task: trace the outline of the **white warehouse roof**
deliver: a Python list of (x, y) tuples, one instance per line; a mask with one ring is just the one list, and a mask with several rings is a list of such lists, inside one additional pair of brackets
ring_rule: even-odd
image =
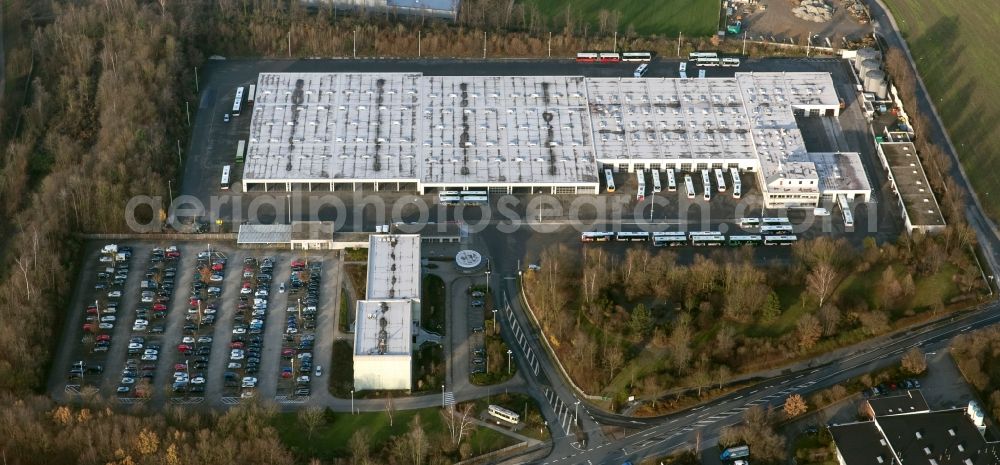
[(516, 186), (557, 185), (599, 185), (598, 168), (601, 164), (678, 162), (713, 163), (725, 162), (759, 166), (764, 180), (824, 178), (818, 185), (870, 189), (856, 153), (810, 155), (806, 150), (792, 111), (839, 112), (839, 100), (829, 73), (775, 73), (738, 73), (732, 78), (679, 79), (675, 78), (586, 78), (578, 76), (425, 76), (419, 73), (261, 73), (258, 79), (244, 172), (244, 185), (259, 183), (356, 182), (404, 182), (439, 187), (482, 185)]
[(420, 236), (416, 234), (372, 234), (369, 239), (369, 247), (366, 300), (387, 299), (420, 299), (420, 277), (421, 273), (420, 262)]
[(355, 355), (362, 356), (379, 356), (392, 355), (411, 356), (411, 346), (412, 324), (411, 319), (413, 303), (409, 300), (366, 300), (358, 302), (355, 329)]

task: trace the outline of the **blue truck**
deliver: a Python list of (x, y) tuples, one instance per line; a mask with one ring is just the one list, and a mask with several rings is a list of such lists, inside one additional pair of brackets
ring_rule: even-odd
[(720, 458), (721, 461), (729, 461), (737, 459), (744, 458), (749, 456), (749, 448), (746, 444), (741, 446), (731, 447), (726, 449), (721, 453)]

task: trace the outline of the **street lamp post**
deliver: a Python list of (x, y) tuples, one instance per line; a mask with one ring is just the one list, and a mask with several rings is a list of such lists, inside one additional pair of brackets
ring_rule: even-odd
[(441, 385), (442, 393), (442, 408), (445, 408), (446, 405), (445, 400), (445, 385), (443, 384)]
[(511, 373), (511, 360), (512, 350), (508, 349), (507, 351), (508, 359), (508, 375), (512, 374)]
[(495, 335), (497, 332), (497, 326), (496, 321), (497, 309), (495, 308), (492, 310), (493, 314), (493, 329)]
[(577, 423), (578, 415), (578, 407), (580, 403), (580, 402), (578, 399), (574, 404), (574, 423)]
[(351, 395), (351, 410), (353, 416), (355, 414), (354, 407), (354, 391), (353, 389), (350, 391)]

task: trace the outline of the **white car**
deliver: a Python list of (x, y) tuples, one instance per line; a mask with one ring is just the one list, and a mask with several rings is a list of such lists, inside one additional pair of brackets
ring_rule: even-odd
[(134, 343), (130, 343), (128, 347), (130, 349), (141, 349), (144, 347), (142, 343), (132, 342)]
[(210, 336), (199, 336), (197, 340), (198, 343), (211, 343), (214, 339)]
[(280, 283), (279, 288), (279, 293), (284, 293), (286, 288), (284, 283)]
[(112, 323), (107, 322), (103, 322), (98, 324), (99, 329), (110, 330), (114, 328), (114, 324)]
[(307, 375), (303, 375), (296, 378), (296, 383), (301, 384), (308, 384), (310, 381), (310, 377)]
[(107, 296), (110, 298), (118, 298), (122, 295), (120, 290), (114, 290), (109, 292), (108, 292)]
[(242, 364), (238, 362), (231, 362), (227, 364), (227, 369), (238, 369), (242, 368)]
[(141, 358), (141, 360), (146, 361), (157, 361), (158, 359), (158, 355), (152, 354), (144, 354)]
[(158, 355), (158, 350), (156, 349), (145, 349), (144, 352), (145, 355)]
[(195, 338), (191, 336), (184, 336), (181, 341), (182, 343), (187, 344), (191, 344), (195, 343)]
[(317, 365), (315, 368), (314, 376), (317, 377), (321, 377), (322, 375), (322, 367), (321, 365)]
[(130, 377), (125, 377), (121, 379), (121, 384), (126, 385), (134, 384), (135, 383), (135, 379)]
[(108, 262), (112, 262), (114, 258), (108, 255), (102, 255), (99, 260), (101, 262), (107, 263)]
[(233, 334), (245, 334), (246, 332), (246, 328), (240, 327), (234, 327), (232, 331)]
[(141, 298), (141, 302), (144, 303), (151, 303), (154, 301), (154, 297), (152, 296), (142, 296)]
[(261, 289), (257, 291), (256, 291), (254, 295), (259, 298), (266, 297), (268, 296), (268, 291), (265, 289)]
[(215, 282), (219, 282), (223, 281), (224, 277), (222, 275), (216, 274), (214, 274), (210, 276), (210, 281)]
[(244, 353), (242, 349), (232, 349), (231, 352), (231, 360), (242, 360), (244, 357)]
[(197, 257), (199, 260), (204, 259), (208, 259), (210, 256), (209, 252), (205, 251), (198, 253)]
[(248, 295), (252, 293), (253, 291), (253, 289), (249, 287), (243, 287), (242, 289), (241, 287), (240, 293), (243, 295)]
[(242, 380), (242, 387), (245, 388), (251, 388), (255, 387), (257, 382), (257, 378), (253, 377), (244, 377)]
[(186, 371), (175, 371), (172, 378), (176, 379), (183, 378), (187, 378), (188, 376)]
[(205, 382), (205, 378), (200, 376), (192, 379), (191, 380), (191, 384), (204, 384)]
[(101, 317), (100, 321), (103, 322), (115, 322), (116, 320), (116, 316), (112, 315), (109, 315)]

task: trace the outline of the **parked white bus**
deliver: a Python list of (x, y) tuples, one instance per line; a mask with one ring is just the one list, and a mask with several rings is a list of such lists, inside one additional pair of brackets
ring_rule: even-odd
[(737, 247), (745, 245), (760, 245), (764, 242), (761, 235), (731, 235), (728, 239), (728, 244), (731, 246)]
[(853, 227), (854, 225), (853, 214), (850, 208), (850, 206), (845, 195), (838, 195), (838, 203), (841, 209), (843, 215), (845, 227)]
[(636, 197), (637, 201), (642, 201), (645, 197), (645, 189), (646, 191), (644, 171), (640, 169), (636, 170), (637, 184), (638, 184)]
[(616, 189), (613, 176), (613, 171), (610, 169), (605, 169), (606, 184), (606, 188), (607, 192), (615, 192)]
[(741, 193), (742, 187), (741, 189), (741, 184), (735, 184), (733, 190), (733, 197), (737, 199), (741, 198)]
[(633, 74), (634, 78), (639, 78), (644, 77), (644, 76), (648, 70), (648, 64), (644, 63), (637, 67)]
[(671, 246), (669, 247), (683, 246), (688, 244), (688, 237), (686, 233), (682, 232), (655, 232), (652, 234), (653, 242), (653, 246), (658, 247)]
[(221, 190), (228, 190), (231, 185), (230, 173), (231, 175), (231, 165), (225, 165), (222, 170), (221, 183)]
[(724, 235), (706, 235), (702, 236), (700, 235), (691, 237), (691, 244), (695, 246), (720, 246), (726, 244), (726, 239)]
[(766, 224), (760, 227), (760, 231), (765, 234), (778, 234), (789, 233), (793, 232), (793, 228), (791, 224), (771, 225), (766, 225)]
[(700, 58), (718, 58), (718, 53), (714, 52), (689, 52), (689, 60), (696, 60)]
[(695, 190), (692, 178), (689, 174), (685, 174), (684, 181), (685, 179), (685, 184), (688, 198), (691, 199), (695, 198)]
[(653, 183), (652, 190), (655, 194), (661, 192), (662, 187), (661, 184), (660, 175), (658, 170), (652, 170), (652, 181)]
[(703, 58), (699, 58), (696, 60), (696, 64), (701, 67), (719, 67), (721, 63), (718, 57), (705, 57)]
[(649, 232), (618, 232), (616, 235), (616, 241), (648, 241), (650, 236)]
[(631, 62), (648, 62), (651, 60), (652, 54), (651, 52), (625, 52), (621, 54), (622, 56), (622, 61)]
[(767, 236), (764, 236), (764, 245), (790, 245), (794, 244), (797, 240), (797, 236), (793, 235), (771, 235)]
[(766, 217), (761, 219), (761, 223), (765, 225), (781, 225), (791, 223), (787, 217)]
[(721, 59), (721, 65), (724, 67), (740, 67), (740, 59), (732, 57), (726, 57)]
[(711, 200), (711, 183), (707, 168), (706, 169), (701, 170), (703, 184), (704, 196), (704, 200), (708, 201)]
[(751, 218), (747, 217), (745, 218), (741, 218), (739, 222), (739, 226), (743, 229), (755, 229), (761, 227), (761, 220), (758, 218)]
[(667, 174), (667, 188), (669, 192), (676, 192), (676, 179), (675, 174), (673, 168), (668, 168), (666, 172)]
[(581, 242), (604, 242), (609, 241), (615, 237), (615, 233), (611, 232), (605, 232), (596, 231), (592, 232), (583, 232), (581, 235)]
[(713, 170), (715, 175), (718, 191), (719, 192), (726, 192), (726, 184), (723, 173), (722, 169), (717, 168)]
[(495, 405), (488, 405), (488, 412), (492, 417), (517, 425), (519, 422), (519, 414), (508, 409)]

